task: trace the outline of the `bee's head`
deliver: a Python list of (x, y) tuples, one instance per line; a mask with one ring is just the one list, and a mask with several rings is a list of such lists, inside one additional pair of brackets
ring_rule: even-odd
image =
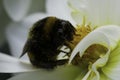
[(75, 33), (75, 29), (69, 21), (66, 21), (64, 20), (59, 19), (57, 20), (56, 21), (54, 24), (50, 34), (51, 36), (51, 40), (52, 38), (53, 43), (56, 42), (56, 44), (60, 44), (65, 42), (63, 41), (69, 41), (73, 40), (73, 36)]

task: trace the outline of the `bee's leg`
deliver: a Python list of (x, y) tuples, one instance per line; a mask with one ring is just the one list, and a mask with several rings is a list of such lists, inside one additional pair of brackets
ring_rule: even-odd
[(67, 54), (69, 57), (72, 51), (72, 45), (71, 47), (72, 43), (73, 42), (69, 42), (67, 41), (63, 44), (68, 47), (65, 49), (69, 49), (69, 52)]
[(68, 63), (70, 52), (71, 54), (71, 50), (69, 46), (68, 48), (69, 45), (68, 44), (64, 44), (58, 51), (59, 51), (59, 53), (57, 57), (57, 62), (56, 60), (57, 65), (63, 65)]

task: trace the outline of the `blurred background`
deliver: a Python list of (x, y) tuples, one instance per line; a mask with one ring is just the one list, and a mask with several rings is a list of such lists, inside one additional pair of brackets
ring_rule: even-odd
[[(0, 0), (0, 52), (5, 54), (12, 55), (13, 55), (10, 47), (12, 46), (9, 44), (12, 44), (9, 40), (9, 36), (8, 34), (10, 33), (10, 29), (13, 29), (14, 28), (14, 30), (15, 32), (15, 29), (18, 30), (18, 28), (16, 28), (13, 27), (11, 28), (8, 27), (12, 27), (8, 25), (14, 23), (18, 23), (22, 22), (22, 18), (26, 17), (24, 16), (26, 15), (30, 15), (34, 13), (41, 12), (46, 12), (45, 7), (45, 2), (46, 2), (45, 0)], [(9, 9), (9, 6), (12, 6), (15, 11), (17, 9), (14, 9), (18, 7), (15, 7), (15, 5), (18, 6), (19, 9), (22, 5), (21, 5), (22, 3), (24, 8), (25, 5), (27, 5), (30, 7), (26, 9), (27, 11), (28, 12), (23, 12), (23, 13), (22, 17), (19, 17), (19, 15), (17, 15), (13, 13), (10, 12), (15, 12), (11, 10), (13, 9)], [(0, 73), (0, 80), (5, 80), (13, 75), (11, 74), (6, 74)], [(23, 1), (26, 3), (24, 4), (23, 5)], [(17, 45), (19, 46), (18, 43)], [(16, 17), (18, 16), (18, 18)], [(17, 26), (19, 27), (19, 25)], [(16, 44), (15, 42), (14, 44)], [(22, 12), (21, 13), (22, 15)]]

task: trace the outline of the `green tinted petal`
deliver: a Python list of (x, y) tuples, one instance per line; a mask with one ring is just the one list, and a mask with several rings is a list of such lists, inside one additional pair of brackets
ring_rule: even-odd
[(79, 75), (81, 70), (77, 67), (73, 66), (63, 66), (61, 67), (60, 67), (55, 70), (49, 70), (51, 71), (43, 70), (39, 70), (34, 72), (24, 73), (16, 76), (8, 80), (75, 80), (75, 78)]
[(74, 80), (82, 80), (85, 75), (85, 73), (83, 72)]
[(100, 75), (100, 80), (113, 80), (109, 78), (105, 75), (105, 74), (101, 72)]
[(114, 80), (118, 80), (120, 77), (119, 73), (120, 75), (120, 44), (116, 47), (118, 48), (116, 48), (111, 52), (107, 65), (102, 68), (103, 73), (110, 78)]

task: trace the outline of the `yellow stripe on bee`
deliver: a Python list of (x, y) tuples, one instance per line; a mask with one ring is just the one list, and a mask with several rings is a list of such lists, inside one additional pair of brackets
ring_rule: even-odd
[(53, 27), (55, 23), (55, 21), (58, 19), (55, 17), (49, 17), (47, 20), (43, 29), (45, 31), (46, 35), (49, 34), (49, 33)]

